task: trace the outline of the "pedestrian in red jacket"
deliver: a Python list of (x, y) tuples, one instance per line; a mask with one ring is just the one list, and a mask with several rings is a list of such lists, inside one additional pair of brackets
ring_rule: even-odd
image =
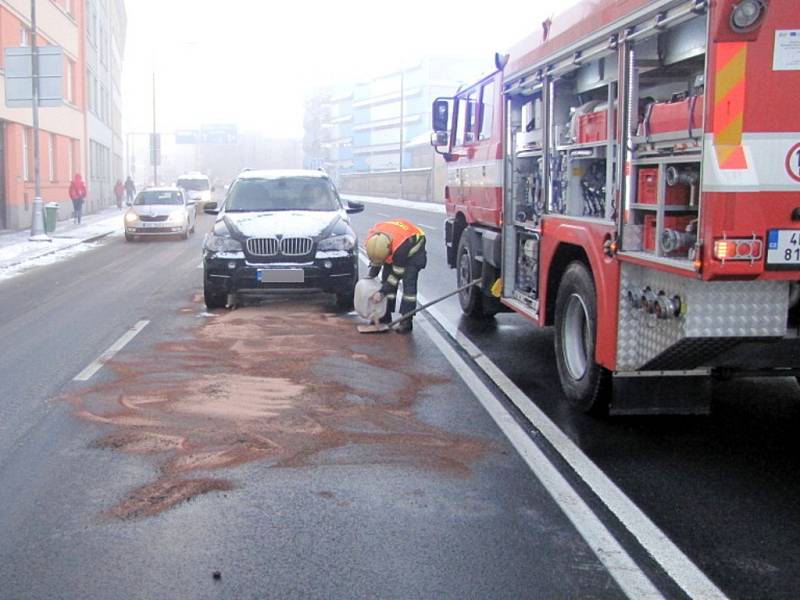
[(69, 194), (72, 201), (74, 210), (73, 219), (74, 223), (81, 223), (82, 213), (84, 203), (87, 193), (87, 189), (83, 180), (82, 179), (80, 174), (75, 174), (75, 175), (70, 185)]
[(116, 182), (114, 189), (114, 193), (117, 207), (120, 209), (122, 208), (122, 204), (123, 198), (125, 194), (125, 188), (121, 180), (119, 178)]

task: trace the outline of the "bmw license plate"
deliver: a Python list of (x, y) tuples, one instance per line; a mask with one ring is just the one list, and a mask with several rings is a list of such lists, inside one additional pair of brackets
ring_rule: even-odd
[(770, 268), (777, 269), (787, 269), (800, 268), (800, 229), (796, 230), (769, 230), (768, 237), (767, 264)]
[(261, 283), (304, 283), (304, 269), (259, 269), (257, 272), (257, 280)]

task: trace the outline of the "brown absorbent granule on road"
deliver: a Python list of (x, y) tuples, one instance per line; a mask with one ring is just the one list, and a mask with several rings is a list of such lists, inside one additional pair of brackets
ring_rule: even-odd
[(118, 379), (69, 398), (80, 418), (114, 427), (112, 431), (95, 442), (94, 447), (132, 453), (163, 456), (158, 481), (141, 487), (107, 513), (115, 517), (130, 518), (153, 515), (193, 496), (231, 487), (226, 481), (214, 479), (187, 479), (187, 475), (227, 468), (260, 460), (272, 468), (310, 468), (327, 465), (392, 465), (433, 470), (454, 476), (468, 476), (471, 464), (487, 449), (483, 441), (467, 436), (453, 434), (429, 425), (416, 416), (416, 405), (425, 389), (449, 381), (430, 372), (413, 357), (413, 338), (391, 335), (366, 337), (357, 333), (353, 322), (344, 317), (325, 313), (315, 304), (276, 303), (272, 305), (239, 309), (199, 323), (185, 340), (160, 344), (146, 352), (110, 363)]
[(229, 482), (210, 479), (199, 479), (197, 480), (161, 480), (137, 489), (125, 500), (110, 510), (109, 514), (121, 519), (130, 519), (155, 515), (182, 502), (212, 491), (228, 491), (234, 488)]

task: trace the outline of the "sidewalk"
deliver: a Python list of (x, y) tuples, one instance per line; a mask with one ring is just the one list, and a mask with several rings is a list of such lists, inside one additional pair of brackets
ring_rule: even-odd
[(113, 206), (95, 214), (85, 216), (81, 225), (74, 224), (69, 220), (59, 222), (56, 227), (56, 231), (51, 234), (52, 242), (29, 242), (30, 231), (26, 230), (0, 234), (0, 277), (6, 272), (26, 263), (64, 251), (82, 244), (100, 239), (116, 232), (122, 232), (122, 211)]
[(400, 199), (350, 194), (341, 194), (343, 198), (359, 202), (379, 204), (388, 206), (392, 206), (441, 214), (445, 214), (446, 210), (444, 204), (406, 200)]

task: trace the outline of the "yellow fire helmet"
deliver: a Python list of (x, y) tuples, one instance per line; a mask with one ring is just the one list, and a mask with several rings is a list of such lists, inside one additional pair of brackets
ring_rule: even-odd
[(391, 239), (387, 234), (380, 232), (371, 235), (366, 242), (366, 251), (371, 263), (374, 265), (383, 265), (391, 251)]

